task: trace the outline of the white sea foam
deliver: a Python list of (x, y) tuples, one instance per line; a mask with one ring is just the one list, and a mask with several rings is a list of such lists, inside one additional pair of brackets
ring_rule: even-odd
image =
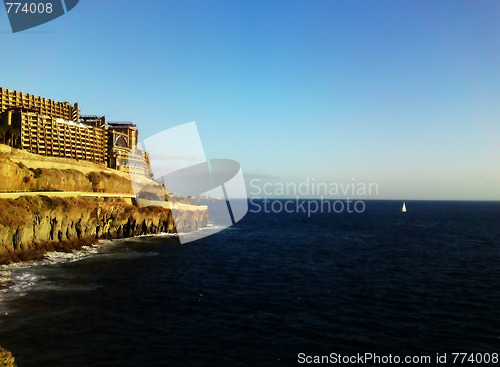
[(45, 278), (36, 271), (40, 266), (52, 265), (63, 263), (79, 261), (99, 252), (100, 245), (84, 246), (80, 249), (69, 253), (57, 252), (50, 252), (45, 255), (43, 259), (16, 263), (0, 266), (0, 314), (6, 313), (5, 303), (10, 300), (26, 295), (28, 291), (35, 287), (37, 283)]
[(66, 252), (51, 252), (46, 254), (44, 259), (40, 261), (43, 264), (53, 264), (71, 262), (79, 261), (85, 258), (98, 253), (100, 247), (94, 246), (91, 247), (87, 246), (83, 246), (80, 250), (76, 250), (72, 252), (64, 253)]
[(193, 241), (210, 236), (227, 228), (229, 228), (225, 225), (219, 225), (214, 223), (210, 223), (206, 226), (192, 231), (185, 232), (181, 232), (182, 238), (181, 243), (188, 243)]
[(47, 252), (42, 260), (27, 261), (5, 265), (0, 265), (0, 315), (7, 313), (6, 303), (11, 300), (25, 295), (41, 281), (44, 279), (43, 272), (37, 271), (42, 266), (55, 265), (65, 263), (76, 262), (95, 255), (114, 258), (125, 258), (149, 256), (157, 256), (159, 253), (153, 252), (142, 253), (133, 251), (127, 252), (107, 253), (104, 249), (109, 248), (113, 245), (118, 245), (118, 247), (126, 241), (134, 241), (134, 238), (153, 237), (158, 238), (176, 237), (177, 233), (158, 233), (160, 234), (145, 235), (129, 238), (114, 240), (101, 239), (91, 246), (83, 246), (81, 249), (70, 252)]
[(155, 234), (151, 234), (141, 235), (133, 237), (127, 238), (126, 239), (136, 238), (151, 237), (174, 237), (178, 236), (177, 233), (173, 233), (162, 232)]
[(34, 274), (29, 264), (23, 268), (19, 266), (14, 266), (2, 265), (0, 268), (0, 315), (4, 315), (8, 314), (7, 302), (16, 298), (26, 295), (28, 291), (32, 289), (41, 278), (41, 276)]
[(11, 272), (7, 271), (1, 276), (8, 286), (4, 289), (0, 289), (0, 295), (7, 294), (14, 294), (18, 296), (22, 296), (26, 294), (26, 292), (32, 288), (41, 277), (36, 275), (29, 271), (15, 271)]
[(217, 229), (221, 230), (226, 228), (230, 228), (225, 225), (218, 225), (213, 223), (209, 223), (204, 227), (198, 228), (198, 230), (210, 230)]
[[(212, 223), (208, 223), (206, 226), (198, 228), (195, 230), (188, 231), (184, 232), (179, 232), (183, 235), (193, 234), (193, 235), (200, 231), (214, 231), (214, 233), (221, 230), (228, 228), (230, 228), (228, 226), (224, 225), (219, 225)], [(175, 234), (176, 236), (178, 235), (176, 234)]]

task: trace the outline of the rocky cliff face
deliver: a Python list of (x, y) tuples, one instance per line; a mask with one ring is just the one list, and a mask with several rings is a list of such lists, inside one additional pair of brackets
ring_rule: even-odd
[(117, 193), (126, 193), (133, 194), (132, 185), (130, 181), (122, 177), (104, 172), (92, 172), (86, 175), (86, 176), (92, 187), (90, 191), (98, 192)]
[(92, 172), (85, 174), (79, 171), (77, 164), (74, 169), (40, 168), (28, 168), (21, 163), (16, 163), (10, 160), (8, 156), (4, 154), (0, 156), (0, 191), (72, 191), (95, 192), (124, 193), (133, 193), (130, 181), (117, 175), (104, 172)]
[(0, 348), (0, 367), (16, 367), (15, 359), (11, 353), (1, 347)]
[[(133, 206), (120, 199), (75, 198), (61, 198), (41, 196), (26, 196), (15, 200), (9, 199), (0, 199), (0, 264), (16, 261), (42, 258), (46, 251), (68, 251), (101, 238), (121, 238), (165, 232), (188, 231), (207, 225), (209, 215), (207, 211), (190, 210), (179, 211), (175, 225), (171, 210), (158, 207), (149, 207)], [(66, 160), (64, 164), (55, 161), (44, 162), (45, 157), (29, 155), (30, 168), (26, 166), (21, 158), (14, 162), (13, 157), (27, 153), (19, 151), (9, 153), (0, 149), (0, 191), (68, 191), (122, 193), (133, 194), (133, 189), (129, 179), (87, 162), (84, 168), (78, 161)], [(138, 196), (154, 200), (165, 198), (166, 192), (161, 184), (145, 178), (145, 185)], [(38, 157), (43, 168), (34, 166)]]
[(67, 251), (102, 238), (119, 238), (167, 232), (187, 231), (206, 226), (209, 215), (207, 211), (183, 211), (174, 226), (173, 216), (171, 210), (158, 207), (135, 207), (120, 199), (74, 198), (51, 198), (43, 196), (36, 197), (21, 197), (15, 200), (9, 199), (0, 199), (0, 264), (5, 264), (14, 261), (37, 259), (41, 258), (46, 251)]

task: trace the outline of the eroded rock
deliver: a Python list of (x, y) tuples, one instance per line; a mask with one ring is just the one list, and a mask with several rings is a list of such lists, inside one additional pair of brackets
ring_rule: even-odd
[(182, 217), (175, 224), (171, 210), (160, 207), (136, 207), (121, 199), (76, 198), (62, 198), (42, 196), (26, 196), (15, 199), (0, 199), (0, 264), (25, 260), (40, 259), (47, 251), (68, 251), (93, 242), (102, 238), (112, 239), (162, 233), (174, 233), (178, 230), (187, 231), (206, 226), (209, 216), (208, 211), (184, 211)]
[(15, 364), (15, 359), (11, 352), (8, 351), (1, 347), (0, 348), (0, 367), (17, 367), (16, 362)]

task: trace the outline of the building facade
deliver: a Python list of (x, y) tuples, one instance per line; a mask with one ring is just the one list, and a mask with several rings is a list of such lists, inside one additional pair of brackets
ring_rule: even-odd
[(81, 118), (78, 103), (72, 105), (67, 102), (58, 102), (37, 96), (11, 90), (0, 88), (0, 117), (4, 130), (10, 133), (10, 144), (31, 153), (49, 156), (86, 160), (98, 163), (105, 164), (107, 151), (107, 133), (105, 117), (85, 116)]
[(59, 102), (33, 95), (3, 88), (0, 88), (0, 113), (21, 108), (35, 112), (41, 115), (45, 115), (70, 121), (77, 122), (80, 114), (77, 102), (73, 106), (68, 102)]
[(138, 140), (138, 131), (135, 124), (128, 122), (107, 123), (105, 116), (80, 115), (79, 103), (59, 102), (33, 95), (6, 89), (0, 87), (0, 132), (3, 136), (4, 142), (29, 152), (41, 155), (85, 160), (107, 165), (108, 167), (122, 171), (135, 173), (150, 176), (149, 159), (148, 154), (137, 148)]
[(140, 174), (150, 176), (149, 162), (149, 158), (147, 154), (138, 148), (138, 130), (136, 129), (136, 125), (130, 122), (110, 122), (108, 125), (108, 167), (122, 171)]

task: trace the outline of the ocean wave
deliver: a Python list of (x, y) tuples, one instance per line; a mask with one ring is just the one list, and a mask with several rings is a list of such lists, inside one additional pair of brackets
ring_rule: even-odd
[[(0, 271), (0, 278), (3, 284), (7, 284), (7, 288), (0, 289), (0, 295), (4, 294), (13, 293), (21, 296), (26, 294), (27, 291), (32, 288), (41, 277), (32, 273), (28, 271)], [(1, 295), (0, 298), (1, 301)]]
[(207, 226), (199, 228), (198, 230), (200, 231), (207, 230), (212, 230), (216, 229), (221, 230), (226, 228), (230, 228), (226, 225), (220, 225), (212, 223), (208, 223)]
[[(220, 231), (224, 229), (229, 228), (227, 225), (221, 225), (213, 223), (208, 223), (206, 226), (198, 228), (194, 230), (184, 231), (179, 232), (182, 236), (186, 235), (191, 234), (195, 235), (201, 231), (214, 231), (214, 233), (218, 231)], [(176, 237), (179, 234), (175, 234)]]
[(9, 311), (7, 304), (10, 301), (19, 297), (26, 295), (29, 290), (31, 290), (42, 277), (33, 273), (30, 268), (10, 267), (7, 265), (2, 265), (0, 268), (0, 315), (7, 315)]
[(124, 240), (128, 239), (150, 237), (176, 237), (178, 236), (177, 233), (173, 233), (161, 232), (160, 233), (154, 234), (141, 235), (127, 238)]
[(64, 252), (50, 252), (46, 254), (43, 259), (37, 260), (27, 261), (0, 266), (0, 313), (3, 314), (7, 313), (5, 304), (12, 299), (26, 295), (28, 291), (34, 288), (40, 281), (44, 279), (44, 276), (39, 274), (36, 270), (41, 266), (53, 265), (58, 264), (78, 261), (98, 253), (101, 246), (99, 244), (90, 246), (83, 246), (81, 249), (66, 253)]
[(50, 252), (45, 255), (44, 259), (40, 260), (40, 264), (56, 264), (61, 263), (74, 262), (79, 261), (90, 256), (98, 253), (101, 246), (97, 246), (83, 246), (80, 250), (76, 250), (71, 252)]
[(157, 252), (137, 252), (133, 251), (119, 252), (107, 252), (115, 246), (118, 248), (128, 241), (128, 242), (149, 237), (156, 238), (176, 237), (177, 233), (163, 233), (111, 240), (107, 239), (103, 239), (99, 240), (93, 245), (84, 246), (80, 249), (69, 252), (49, 252), (40, 260), (25, 261), (6, 265), (0, 265), (0, 315), (6, 313), (6, 302), (25, 295), (39, 283), (44, 279), (43, 272), (37, 270), (41, 267), (76, 262), (96, 255), (114, 259), (150, 256), (158, 256)]

